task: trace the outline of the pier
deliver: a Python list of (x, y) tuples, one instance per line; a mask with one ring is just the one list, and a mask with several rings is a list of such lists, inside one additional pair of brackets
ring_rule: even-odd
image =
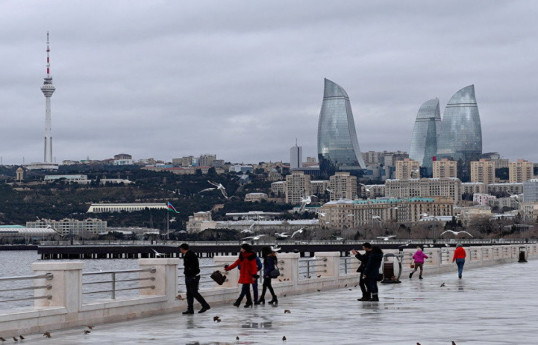
[[(40, 341), (42, 332), (65, 329), (53, 338), (56, 343), (65, 335), (65, 343), (94, 343), (101, 328), (107, 342), (124, 343), (138, 342), (143, 343), (160, 340), (164, 343), (175, 337), (180, 343), (209, 344), (216, 342), (235, 343), (235, 336), (244, 337), (247, 342), (270, 343), (285, 336), (290, 337), (289, 343), (301, 344), (338, 339), (337, 344), (356, 344), (358, 339), (379, 340), (384, 344), (414, 344), (422, 339), (432, 340), (422, 344), (448, 344), (463, 332), (470, 332), (476, 344), (495, 344), (479, 337), (491, 337), (504, 322), (505, 334), (536, 317), (534, 312), (523, 314), (511, 304), (513, 300), (521, 301), (516, 291), (526, 291), (531, 306), (534, 301), (535, 276), (538, 254), (538, 244), (521, 245), (479, 246), (466, 247), (467, 255), (463, 280), (457, 280), (455, 265), (451, 261), (454, 248), (426, 248), (425, 281), (406, 278), (414, 249), (386, 250), (383, 267), (392, 265), (393, 274), (401, 277), (402, 284), (381, 284), (380, 303), (369, 302), (365, 304), (355, 301), (360, 295), (356, 270), (359, 262), (354, 258), (343, 258), (336, 252), (316, 252), (313, 258), (301, 258), (299, 253), (284, 253), (277, 256), (282, 276), (274, 281), (274, 288), (280, 299), (278, 309), (266, 305), (247, 310), (229, 306), (239, 293), (236, 270), (228, 271), (226, 282), (221, 286), (213, 284), (200, 290), (213, 309), (204, 315), (183, 316), (178, 313), (186, 309), (185, 296), (180, 260), (176, 258), (152, 259), (139, 259), (139, 269), (129, 272), (136, 275), (129, 289), (139, 293), (128, 297), (116, 296), (114, 292), (121, 272), (83, 272), (84, 261), (41, 261), (33, 264), (34, 276), (21, 278), (33, 280), (33, 307), (12, 310), (4, 309), (0, 316), (0, 336), (5, 338), (25, 334)], [(113, 276), (102, 290), (112, 294), (106, 298), (88, 301), (84, 297), (85, 285), (96, 282), (84, 280), (90, 275), (109, 275)], [(214, 268), (235, 261), (237, 256), (214, 256)], [(96, 325), (96, 330), (85, 336), (81, 330), (88, 325)], [(220, 315), (226, 322), (222, 324), (211, 324), (213, 315)], [(445, 327), (440, 324), (427, 328), (427, 321), (452, 325)], [(397, 331), (393, 325), (405, 325), (409, 327)], [(400, 252), (403, 265), (397, 266), (397, 256)], [(291, 315), (283, 314), (284, 309), (291, 310)], [(1, 278), (7, 281), (21, 277)], [(270, 341), (263, 341), (264, 337), (272, 337)], [(440, 289), (444, 281), (447, 289)], [(518, 263), (523, 258), (529, 263)], [(423, 326), (414, 328), (417, 323)]]

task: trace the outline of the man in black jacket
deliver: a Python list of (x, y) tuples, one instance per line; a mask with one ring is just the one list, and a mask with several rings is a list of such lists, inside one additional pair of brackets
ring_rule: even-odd
[(183, 312), (184, 315), (190, 314), (194, 314), (193, 303), (195, 298), (202, 306), (198, 313), (203, 313), (211, 308), (209, 305), (201, 295), (198, 290), (199, 286), (200, 275), (199, 263), (197, 255), (190, 249), (187, 243), (180, 244), (180, 250), (184, 257), (184, 269), (185, 283), (187, 291), (187, 303), (188, 307), (187, 311)]
[[(364, 270), (368, 261), (369, 253), (363, 245), (363, 250), (365, 250), (364, 254), (359, 253), (357, 250), (354, 249), (350, 252), (361, 262), (357, 270), (360, 273), (359, 284), (362, 294), (362, 298), (358, 299), (358, 301), (370, 301), (371, 297), (368, 284), (364, 278), (362, 273)], [(369, 243), (365, 243), (365, 245), (369, 245)]]
[(369, 243), (364, 243), (363, 247), (368, 253), (368, 259), (362, 275), (368, 284), (371, 295), (370, 301), (379, 301), (378, 296), (378, 290), (377, 283), (379, 272), (383, 258), (383, 253), (381, 249), (377, 246), (373, 246)]

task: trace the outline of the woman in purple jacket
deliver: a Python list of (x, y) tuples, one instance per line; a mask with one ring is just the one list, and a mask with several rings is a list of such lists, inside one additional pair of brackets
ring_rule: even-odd
[(414, 264), (414, 270), (409, 274), (409, 278), (412, 278), (413, 274), (417, 271), (418, 268), (420, 268), (419, 279), (423, 279), (422, 275), (423, 273), (423, 269), (424, 259), (427, 259), (428, 257), (427, 255), (423, 253), (422, 248), (418, 245), (417, 250), (413, 256)]

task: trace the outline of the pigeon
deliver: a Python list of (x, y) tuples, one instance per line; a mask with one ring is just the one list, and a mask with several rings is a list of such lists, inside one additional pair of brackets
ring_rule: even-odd
[(45, 332), (44, 332), (43, 336), (49, 338), (51, 338), (51, 333), (47, 331)]
[(176, 297), (177, 300), (184, 300), (184, 298), (180, 295), (182, 294), (178, 294)]
[(18, 339), (15, 337), (13, 337), (13, 340), (16, 342), (18, 342)]
[(91, 330), (95, 327), (91, 325), (88, 325), (87, 328)]
[(452, 340), (452, 345), (456, 345), (457, 344), (453, 341)]
[(319, 289), (316, 291), (321, 292), (321, 290)]
[(5, 338), (1, 337), (0, 336), (0, 341), (5, 342), (6, 341)]
[(322, 275), (317, 275), (317, 278), (320, 278), (321, 276)]
[(286, 341), (288, 339), (284, 336), (283, 335), (282, 341)]
[(286, 309), (287, 310), (284, 310), (285, 315), (287, 313), (291, 313), (291, 311)]
[(26, 339), (21, 335), (19, 335), (19, 338), (22, 340)]
[(236, 340), (238, 341), (240, 339), (239, 336), (236, 336)]
[(445, 287), (446, 285), (444, 281), (440, 286), (441, 287)]
[(214, 322), (221, 322), (221, 320), (219, 316), (214, 316), (213, 318)]
[(92, 332), (89, 330), (84, 330), (83, 334), (84, 332), (84, 334), (88, 334)]

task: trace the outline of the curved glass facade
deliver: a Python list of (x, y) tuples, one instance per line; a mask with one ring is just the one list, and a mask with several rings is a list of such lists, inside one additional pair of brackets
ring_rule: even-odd
[(324, 96), (320, 113), (318, 125), (318, 156), (321, 170), (325, 170), (328, 165), (335, 169), (340, 170), (366, 168), (359, 146), (352, 111), (348, 95), (344, 89), (332, 81), (324, 79)]
[(476, 100), (475, 95), (474, 85), (469, 85), (454, 94), (446, 106), (441, 124), (441, 130), (438, 143), (438, 154), (439, 158), (446, 158), (458, 161), (458, 170), (462, 169), (463, 179), (468, 175), (470, 161), (478, 160), (482, 152), (482, 141), (480, 117)]
[(438, 154), (446, 158), (451, 158), (455, 160), (464, 159), (469, 156), (479, 156), (482, 152), (482, 143), (481, 126), (478, 108), (475, 97), (474, 85), (470, 85), (460, 90), (454, 94), (446, 106), (441, 124), (441, 131), (438, 146)]
[(437, 142), (440, 131), (441, 118), (440, 113), (439, 100), (436, 98), (427, 101), (421, 105), (418, 112), (412, 134), (411, 143), (409, 154), (410, 158), (419, 162), (421, 167), (426, 167), (431, 174), (432, 164), (433, 157), (437, 155)]

